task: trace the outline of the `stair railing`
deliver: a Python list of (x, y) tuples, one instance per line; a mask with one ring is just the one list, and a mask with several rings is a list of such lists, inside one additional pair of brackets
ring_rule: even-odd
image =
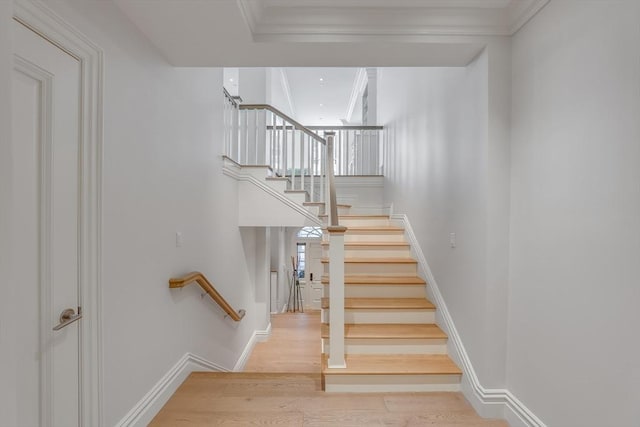
[[(326, 166), (327, 152), (325, 139), (271, 105), (265, 104), (239, 104), (237, 108), (238, 113), (236, 139), (232, 139), (226, 150), (226, 155), (241, 165), (268, 165), (275, 176), (290, 178), (290, 190), (307, 190), (311, 202), (320, 202), (326, 200)], [(235, 130), (233, 125), (226, 125), (233, 133)]]
[(334, 156), (335, 172), (335, 176), (382, 175), (383, 171), (383, 126), (366, 126), (356, 125), (354, 126), (308, 126), (308, 129), (317, 132), (335, 132)]
[(221, 296), (205, 276), (199, 272), (192, 272), (182, 277), (176, 278), (171, 278), (169, 281), (169, 288), (181, 288), (190, 284), (195, 283), (199, 284), (204, 291), (225, 311), (225, 313), (235, 321), (240, 321), (245, 316), (246, 312), (245, 310), (241, 309), (237, 311), (233, 309), (229, 303)]
[(239, 96), (233, 96), (223, 87), (224, 102), (223, 107), (224, 137), (224, 141), (225, 153), (228, 153), (232, 147), (237, 145), (238, 133), (238, 124), (239, 106), (242, 100)]
[[(269, 104), (235, 104), (231, 107), (237, 110), (237, 137), (229, 137), (225, 145), (226, 155), (240, 165), (265, 165), (270, 167), (273, 175), (290, 178), (292, 190), (304, 190), (309, 193), (311, 202), (323, 202), (329, 218), (327, 230), (329, 234), (330, 296), (330, 351), (328, 365), (332, 368), (346, 368), (344, 353), (344, 234), (348, 228), (339, 225), (338, 211), (334, 173), (335, 160), (334, 153), (335, 133), (328, 128), (324, 134), (324, 138)], [(235, 122), (228, 125), (232, 133), (236, 131)]]

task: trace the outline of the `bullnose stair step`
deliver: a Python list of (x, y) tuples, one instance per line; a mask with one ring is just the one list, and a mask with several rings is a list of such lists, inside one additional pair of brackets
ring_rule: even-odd
[[(345, 242), (344, 245), (346, 247), (404, 247), (409, 248), (411, 244), (404, 242), (385, 241), (377, 242), (363, 241), (357, 242)], [(330, 242), (326, 241), (321, 243), (322, 246), (329, 247), (329, 243)]]
[(327, 355), (323, 355), (322, 370), (322, 378), (325, 391), (332, 392), (413, 392), (436, 391), (460, 391), (461, 369), (445, 354), (345, 354), (346, 368), (329, 368)]
[[(383, 339), (387, 340), (408, 339), (446, 339), (447, 335), (436, 324), (345, 324), (345, 338), (350, 339)], [(321, 324), (321, 338), (329, 338), (329, 324)]]
[[(399, 310), (403, 309), (412, 310), (435, 310), (435, 306), (430, 301), (425, 298), (345, 298), (344, 304), (345, 309), (362, 310)], [(321, 308), (325, 309), (329, 309), (329, 298), (323, 297), (321, 303)]]
[[(410, 285), (423, 286), (426, 284), (425, 280), (417, 276), (389, 276), (367, 275), (350, 275), (345, 277), (344, 281), (345, 285), (391, 285), (395, 284), (402, 285)], [(329, 276), (324, 274), (321, 278), (321, 282), (324, 284), (329, 284)]]
[[(412, 258), (404, 258), (389, 257), (385, 258), (379, 257), (381, 258), (345, 258), (344, 263), (347, 264), (417, 264), (416, 260)], [(322, 258), (321, 261), (323, 263), (329, 263), (329, 258)]]
[(396, 354), (388, 355), (348, 354), (345, 356), (346, 368), (329, 368), (327, 362), (328, 357), (323, 355), (323, 362), (322, 369), (323, 375), (334, 375), (336, 376), (345, 375), (461, 375), (463, 371), (446, 355), (413, 354), (401, 355)]

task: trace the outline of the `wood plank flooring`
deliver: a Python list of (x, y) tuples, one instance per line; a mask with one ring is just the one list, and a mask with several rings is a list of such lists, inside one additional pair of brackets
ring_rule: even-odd
[(272, 333), (267, 342), (257, 343), (245, 367), (245, 372), (275, 372), (298, 373), (321, 373), (320, 310), (303, 313), (285, 313), (271, 316)]
[(319, 427), (324, 426), (354, 427), (358, 426), (431, 427), (509, 427), (505, 421), (481, 419), (460, 393), (326, 393), (322, 391), (320, 372), (320, 315), (316, 313), (272, 315), (272, 334), (267, 342), (257, 344), (243, 373), (196, 372), (190, 375), (150, 424), (154, 427), (255, 426)]

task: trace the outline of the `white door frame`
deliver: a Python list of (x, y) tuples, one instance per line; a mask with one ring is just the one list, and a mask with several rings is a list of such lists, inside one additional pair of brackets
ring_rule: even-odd
[(83, 310), (80, 340), (81, 351), (80, 368), (80, 408), (82, 426), (102, 426), (102, 375), (101, 357), (102, 353), (101, 324), (101, 176), (102, 154), (103, 51), (80, 32), (62, 19), (42, 3), (36, 0), (14, 0), (14, 8), (13, 17), (77, 59), (81, 65), (81, 108), (80, 187), (80, 252), (79, 267), (80, 295), (79, 300)]

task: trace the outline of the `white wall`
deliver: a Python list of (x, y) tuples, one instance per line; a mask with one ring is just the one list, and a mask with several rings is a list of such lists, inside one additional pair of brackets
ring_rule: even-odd
[[(379, 123), (385, 126), (385, 202), (391, 204), (393, 212), (407, 214), (481, 383), (485, 387), (501, 387), (505, 386), (508, 256), (509, 174), (508, 154), (509, 70), (509, 40), (496, 39), (491, 41), (483, 53), (465, 68), (380, 68), (378, 88)], [(489, 93), (489, 87), (501, 83), (505, 89)], [(450, 233), (456, 233), (456, 248), (450, 248)]]
[(10, 425), (16, 424), (16, 395), (14, 385), (16, 384), (15, 361), (14, 353), (6, 350), (14, 347), (16, 337), (15, 322), (17, 311), (13, 288), (19, 284), (11, 281), (11, 249), (8, 244), (11, 230), (10, 204), (5, 202), (11, 199), (12, 178), (11, 117), (11, 92), (12, 52), (11, 22), (12, 16), (12, 2), (0, 2), (0, 277), (2, 277), (0, 288), (2, 295), (0, 299), (0, 412), (3, 423)]
[(270, 78), (268, 78), (268, 68), (239, 68), (238, 75), (239, 86), (238, 87), (238, 93), (244, 103), (251, 104), (260, 104), (267, 103)]
[(640, 289), (640, 30), (640, 3), (636, 1), (599, 1), (567, 0), (553, 1), (513, 39), (513, 114), (510, 309), (508, 344), (508, 387), (549, 426), (576, 427), (637, 427), (640, 419), (640, 341), (638, 337)]
[(299, 121), (299, 117), (296, 117), (296, 113), (292, 108), (289, 98), (291, 93), (287, 93), (288, 87), (288, 79), (286, 79), (286, 72), (281, 68), (267, 68), (268, 83), (267, 81), (268, 90), (267, 103), (268, 103), (294, 119)]
[[(102, 294), (103, 326), (103, 383), (104, 423), (109, 426), (121, 419), (187, 351), (231, 370), (254, 331), (266, 327), (264, 294), (256, 296), (255, 267), (256, 245), (266, 241), (264, 237), (249, 236), (250, 247), (245, 247), (237, 223), (237, 183), (222, 173), (222, 70), (177, 68), (171, 67), (109, 1), (68, 0), (47, 2), (55, 11), (105, 50), (103, 189)], [(234, 307), (247, 309), (247, 316), (239, 323), (224, 319), (220, 309), (208, 298), (201, 298), (199, 289), (193, 286), (180, 290), (169, 290), (167, 279), (197, 269), (206, 274)], [(5, 25), (0, 22), (0, 73), (11, 53), (5, 45)], [(0, 132), (4, 142), (6, 112), (2, 95)], [(175, 231), (183, 232), (184, 244), (180, 249), (175, 246)], [(5, 88), (8, 78), (0, 74), (0, 88)], [(7, 158), (3, 141), (0, 162)]]

